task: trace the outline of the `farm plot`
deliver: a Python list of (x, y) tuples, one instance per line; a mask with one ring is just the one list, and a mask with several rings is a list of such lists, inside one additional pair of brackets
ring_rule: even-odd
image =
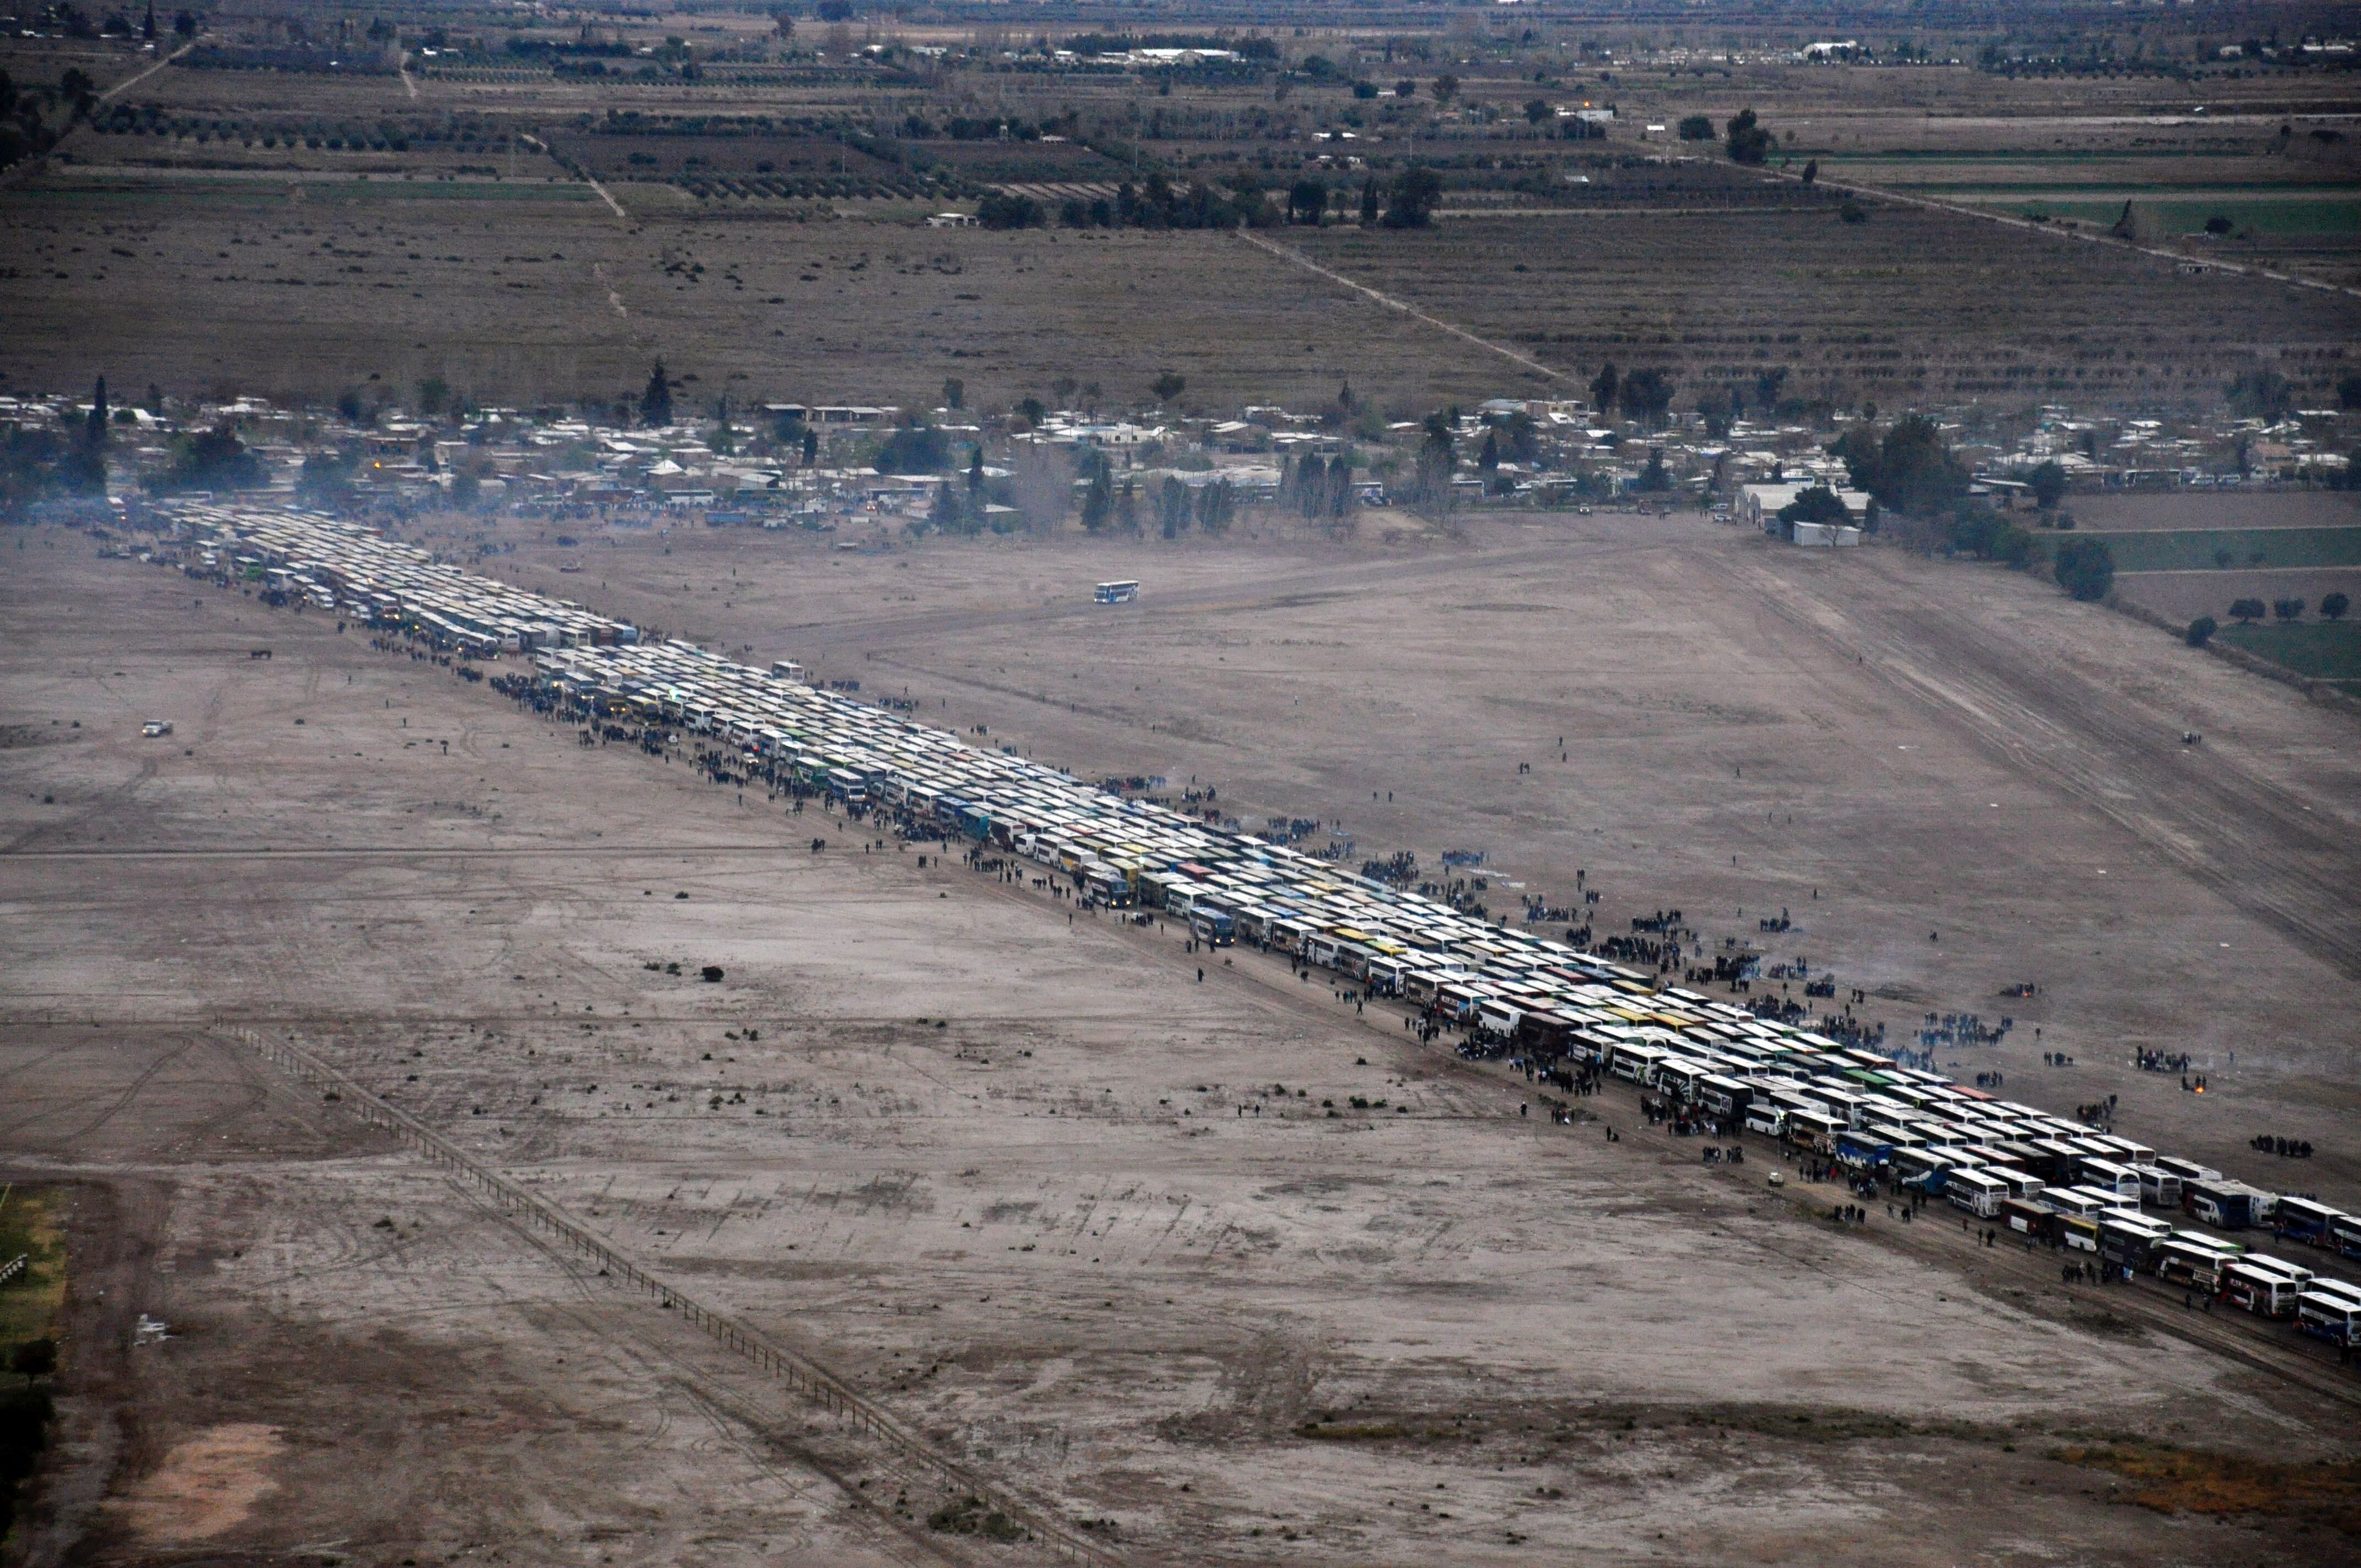
[(2226, 370), (2277, 349), (2288, 367), (2323, 366), (2305, 395), (2328, 395), (2334, 364), (2361, 325), (2361, 302), (2256, 288), (2243, 280), (2180, 274), (2169, 261), (2114, 249), (1998, 230), (1950, 214), (1879, 206), (1859, 225), (1826, 214), (1772, 212), (1730, 218), (1634, 212), (1611, 219), (1463, 219), (1429, 233), (1332, 228), (1293, 236), (1306, 253), (1362, 282), (1528, 351), (1583, 380), (1606, 361), (1665, 368), (1679, 381), (1675, 402), (1686, 407), (1707, 385), (1785, 364), (1804, 384), (1890, 406), (1934, 399), (2063, 397), (2212, 404)]
[(2240, 625), (2224, 628), (2217, 635), (2226, 642), (2305, 676), (2336, 682), (2349, 688), (2361, 688), (2361, 623), (2323, 622)]
[(1186, 401), (1217, 409), (1252, 400), (1317, 405), (1348, 379), (1362, 395), (1416, 409), (1496, 394), (1498, 362), (1221, 234), (920, 233), (890, 225), (752, 223), (700, 212), (675, 187), (618, 186), (619, 198), (645, 224), (625, 225), (577, 182), (304, 181), (251, 176), (99, 178), (74, 172), (0, 195), (0, 263), (23, 278), (0, 367), (12, 385), (158, 384), (175, 391), (222, 386), (328, 400), (358, 385), (404, 389), (431, 375), (489, 401), (615, 397), (636, 390), (655, 357), (737, 400), (771, 396), (932, 406), (943, 377), (961, 377), (972, 405), (1011, 402), (1063, 377), (1099, 387), (1106, 407), (1130, 406), (1166, 368), (1186, 378)]
[(2109, 543), (2118, 573), (2224, 570), (2234, 567), (2268, 570), (2361, 565), (2361, 526), (2255, 529), (2152, 530), (2125, 532), (2095, 532), (2085, 535)]

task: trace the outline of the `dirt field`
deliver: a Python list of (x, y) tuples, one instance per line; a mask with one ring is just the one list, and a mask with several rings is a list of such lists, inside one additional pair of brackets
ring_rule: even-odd
[[(1747, 1169), (1709, 1171), (1598, 1101), (1624, 1140), (1517, 1113), (1523, 1085), (1456, 1064), (1251, 953), (1196, 972), (1177, 935), (1081, 918), (999, 883), (796, 824), (626, 751), (592, 751), (438, 668), (370, 653), (358, 639), (33, 532), (4, 598), (6, 881), (12, 1168), (75, 1183), (93, 1321), (71, 1347), (90, 1377), (48, 1528), (89, 1527), (93, 1562), (325, 1549), (385, 1563), (473, 1551), (541, 1562), (1021, 1559), (922, 1523), (942, 1503), (860, 1435), (799, 1406), (658, 1310), (486, 1216), (446, 1177), (262, 1066), (240, 1031), (291, 1036), (690, 1288), (829, 1364), (939, 1445), (1145, 1561), (1523, 1561), (1536, 1547), (1623, 1562), (1912, 1561), (2062, 1552), (2093, 1563), (2202, 1560), (2226, 1537), (2213, 1516), (2122, 1506), (2128, 1483), (2050, 1455), (2087, 1433), (2250, 1449), (2259, 1460), (2340, 1450), (2351, 1415), (2319, 1382), (2197, 1348), (2156, 1295), (2061, 1288), (2054, 1266), (1876, 1216), (1863, 1236), (1813, 1223)], [(2272, 1180), (2249, 1130), (2313, 1138), (2302, 1181), (2334, 1202), (2361, 1199), (2353, 1149), (2350, 722), (2016, 577), (1867, 552), (1805, 556), (1697, 523), (1600, 516), (1424, 549), (984, 543), (856, 556), (740, 532), (519, 550), (513, 575), (581, 558), (576, 596), (766, 655), (793, 653), (1077, 768), (1214, 779), (1231, 810), (1340, 817), (1367, 849), (1485, 847), (1495, 878), (1564, 895), (1578, 865), (1608, 891), (1599, 923), (1676, 905), (1711, 936), (1788, 906), (1792, 946), (1877, 995), (1898, 1029), (1923, 1008), (2019, 1017), (2002, 1047), (1954, 1055), (2042, 1104), (2122, 1093), (2124, 1131)], [(2218, 1091), (2201, 1101), (2121, 1065), (2134, 1042), (2197, 1051)], [(2258, 1550), (2327, 1551), (2301, 1511), (2231, 1516)], [(1081, 587), (1119, 574), (1148, 584), (1134, 609), (1076, 606)], [(134, 1310), (179, 1336), (130, 1349)]]
[[(332, 397), (373, 377), (401, 388), (431, 375), (491, 403), (605, 398), (640, 382), (653, 356), (717, 388), (793, 400), (912, 403), (955, 373), (976, 406), (1005, 406), (1068, 377), (1126, 406), (1167, 367), (1188, 378), (1191, 402), (1224, 413), (1250, 401), (1319, 406), (1345, 381), (1397, 413), (1549, 389), (1552, 383), (1214, 233), (950, 234), (917, 226), (943, 203), (906, 170), (904, 200), (818, 200), (811, 180), (894, 181), (891, 162), (799, 128), (879, 102), (862, 83), (728, 87), (324, 77), (170, 68), (124, 94), (124, 105), (184, 134), (79, 134), (48, 171), (0, 189), (0, 277), (16, 280), (0, 389), (81, 387), (103, 372), (122, 385)], [(2330, 403), (2360, 319), (2353, 297), (2180, 269), (2162, 257), (1872, 201), (1866, 225), (1839, 223), (1835, 193), (1730, 164), (1699, 144), (1532, 141), (1494, 126), (1368, 148), (1382, 170), (1411, 155), (1446, 169), (1454, 217), (1430, 233), (1272, 231), (1346, 276), (1565, 370), (1576, 394), (1604, 360), (1671, 371), (1685, 411), (1706, 387), (1789, 366), (1795, 395), (1897, 405), (1975, 400), (2009, 413), (2046, 401), (2143, 411), (2212, 407), (2232, 374), (2262, 365), (2289, 377), (2312, 406)], [(1901, 189), (1951, 190), (1963, 160), (2004, 184), (2018, 154), (2053, 169), (2069, 140), (2111, 171), (2109, 193), (2350, 183), (2345, 151), (2276, 147), (2277, 113), (2160, 126), (2114, 84), (2078, 86), (2080, 115), (2063, 115), (2059, 87), (1942, 72), (1750, 72), (1741, 82), (1627, 79), (1631, 122), (1752, 101), (1795, 136), (1791, 159), (1841, 148), (1893, 154), (1857, 171)], [(1338, 87), (1274, 158), (1264, 93), (1229, 88), (1170, 100), (1176, 129), (1155, 147), (1180, 182), (1247, 171), (1279, 192), (1353, 102)], [(955, 142), (937, 137), (910, 145), (974, 182), (1140, 177), (1082, 144)], [(1044, 116), (1077, 106), (1126, 139), (1167, 104), (1118, 76), (991, 84), (994, 108)], [(777, 117), (775, 137), (587, 134), (605, 113)], [(625, 218), (519, 136), (543, 134), (599, 172)], [(2352, 272), (2349, 234), (2290, 236), (2323, 277)], [(950, 91), (892, 100), (938, 115), (980, 104)], [(2279, 241), (2242, 240), (2213, 249), (2276, 266)], [(735, 193), (699, 196), (666, 180), (736, 180)], [(1334, 185), (1357, 186), (1349, 169), (1311, 170)]]

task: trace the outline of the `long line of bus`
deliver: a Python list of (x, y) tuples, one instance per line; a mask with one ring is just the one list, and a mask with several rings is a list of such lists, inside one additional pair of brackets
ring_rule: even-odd
[[(479, 576), (353, 525), (299, 510), (195, 504), (170, 510), (156, 554), (197, 575), (257, 582), (293, 602), (337, 611), (470, 659), (518, 659), (520, 672), (495, 684), (572, 718), (633, 730), (652, 748), (694, 740), (744, 776), (827, 795), (853, 809), (891, 815), (914, 835), (956, 837), (1035, 862), (1098, 904), (1171, 912), (1211, 945), (1250, 941), (1414, 1004), (1427, 1018), (1554, 1076), (1586, 1068), (1632, 1082), (1731, 1129), (1744, 1126), (1847, 1168), (1941, 1197), (1975, 1217), (2213, 1293), (2351, 1345), (2361, 1332), (2361, 1289), (2255, 1254), (2232, 1236), (2265, 1228), (2290, 1241), (2361, 1258), (2361, 1218), (2235, 1180), (2218, 1172), (1675, 984), (1542, 935), (1474, 918), (1440, 901), (1356, 875), (1295, 850), (1100, 789), (1001, 748), (989, 748), (807, 683), (790, 662), (761, 670)], [(2202, 1231), (2158, 1219), (2148, 1211), (2179, 1214)]]

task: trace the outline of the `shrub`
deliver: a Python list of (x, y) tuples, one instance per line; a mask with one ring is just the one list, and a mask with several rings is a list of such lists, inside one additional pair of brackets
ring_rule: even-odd
[(2114, 569), (2112, 552), (2105, 540), (2080, 538), (2065, 543), (2059, 551), (2055, 569), (2056, 581), (2076, 600), (2087, 602), (2103, 599), (2111, 588)]
[(2190, 623), (2186, 631), (2186, 640), (2190, 646), (2202, 648), (2208, 643), (2218, 629), (2218, 624), (2213, 617), (2202, 615)]

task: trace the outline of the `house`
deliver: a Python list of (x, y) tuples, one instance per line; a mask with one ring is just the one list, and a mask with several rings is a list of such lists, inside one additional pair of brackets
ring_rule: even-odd
[(979, 221), (975, 214), (955, 212), (945, 212), (928, 216), (924, 221), (927, 227), (939, 229), (978, 227)]
[[(1735, 509), (1736, 520), (1766, 532), (1779, 531), (1778, 513), (1806, 489), (1824, 487), (1827, 482), (1817, 479), (1741, 485)], [(1866, 491), (1828, 485), (1844, 504), (1855, 527), (1866, 522), (1871, 499)]]

